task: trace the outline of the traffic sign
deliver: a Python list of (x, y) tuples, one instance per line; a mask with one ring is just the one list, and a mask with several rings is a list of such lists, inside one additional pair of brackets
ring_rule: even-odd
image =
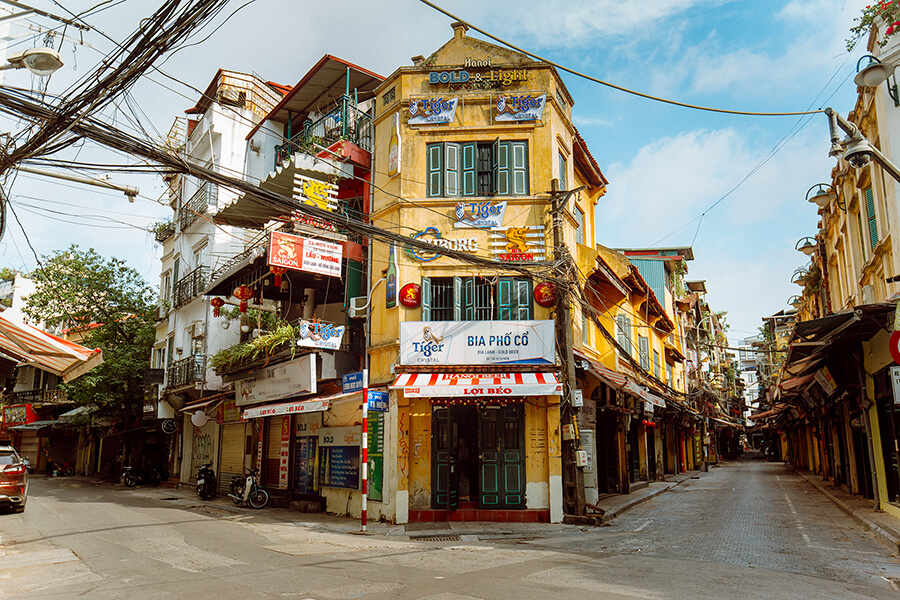
[(352, 373), (344, 374), (342, 377), (342, 389), (343, 393), (362, 391), (364, 386), (363, 376), (363, 372), (354, 372)]
[(368, 391), (368, 409), (373, 411), (382, 412), (387, 412), (389, 409), (388, 393), (379, 391)]

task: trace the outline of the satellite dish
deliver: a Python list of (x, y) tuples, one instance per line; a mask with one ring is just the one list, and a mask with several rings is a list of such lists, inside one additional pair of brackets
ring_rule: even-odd
[(209, 418), (203, 410), (197, 410), (191, 417), (191, 422), (194, 426), (198, 427), (202, 427), (208, 423)]

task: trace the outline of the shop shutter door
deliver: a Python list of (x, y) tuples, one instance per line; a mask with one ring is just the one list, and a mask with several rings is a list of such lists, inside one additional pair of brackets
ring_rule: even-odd
[(230, 492), (230, 484), (232, 477), (243, 475), (245, 443), (245, 423), (236, 424), (228, 424), (220, 426), (219, 453), (219, 462), (217, 472), (219, 492), (224, 494)]
[(19, 448), (19, 454), (23, 457), (27, 457), (35, 469), (38, 469), (39, 446), (40, 438), (35, 434), (30, 432), (22, 435)]
[(262, 475), (264, 479), (264, 486), (272, 488), (277, 488), (279, 483), (279, 474), (282, 428), (282, 416), (276, 416), (274, 417), (268, 417), (267, 430), (267, 441), (265, 459), (264, 471)]

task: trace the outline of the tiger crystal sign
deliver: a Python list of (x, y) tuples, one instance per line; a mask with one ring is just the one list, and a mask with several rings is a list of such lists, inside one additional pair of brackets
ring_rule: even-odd
[(340, 244), (326, 241), (306, 238), (280, 232), (271, 232), (268, 257), (268, 265), (294, 270), (310, 272), (335, 277), (341, 277), (342, 255), (342, 248)]

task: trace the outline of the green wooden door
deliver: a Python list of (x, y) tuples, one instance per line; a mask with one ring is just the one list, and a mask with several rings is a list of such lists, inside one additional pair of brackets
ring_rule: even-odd
[(525, 507), (525, 464), (524, 441), (524, 411), (521, 405), (514, 406), (480, 409), (479, 414), (479, 434), (480, 484), (479, 507), (485, 509), (517, 509)]
[(458, 439), (458, 428), (453, 419), (453, 407), (447, 408), (434, 408), (432, 416), (432, 507), (436, 509), (456, 510), (458, 506), (458, 480), (456, 451)]

